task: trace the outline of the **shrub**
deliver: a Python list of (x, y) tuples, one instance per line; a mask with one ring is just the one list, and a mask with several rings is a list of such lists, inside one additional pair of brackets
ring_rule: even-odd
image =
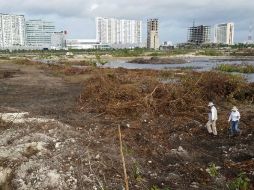
[(250, 179), (247, 177), (245, 173), (241, 173), (236, 177), (238, 178), (236, 178), (229, 183), (228, 186), (229, 190), (248, 190), (249, 188), (250, 183)]
[(208, 100), (223, 100), (230, 99), (238, 97), (238, 95), (241, 91), (242, 90), (248, 86), (247, 82), (240, 76), (234, 75), (224, 74), (216, 72), (206, 72), (204, 73), (203, 73), (199, 76), (194, 77), (190, 76), (187, 76), (187, 78), (184, 82), (185, 86), (188, 87), (188, 86), (192, 88), (198, 87), (199, 88), (195, 90), (201, 94), (198, 95)]
[(217, 50), (213, 49), (209, 49), (207, 50), (201, 51), (195, 54), (197, 55), (212, 56), (222, 56), (223, 54), (223, 53)]
[(209, 166), (209, 169), (208, 167), (207, 172), (211, 175), (209, 176), (216, 177), (217, 177), (219, 173), (217, 168), (215, 164), (213, 163), (212, 162)]
[(225, 72), (232, 72), (247, 73), (254, 73), (254, 66), (252, 65), (243, 64), (241, 65), (234, 65), (226, 64), (222, 64), (220, 65), (215, 69)]

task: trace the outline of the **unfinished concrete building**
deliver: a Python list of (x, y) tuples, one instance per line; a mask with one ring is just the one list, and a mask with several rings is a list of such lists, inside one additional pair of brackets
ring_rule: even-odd
[(201, 26), (197, 26), (189, 27), (188, 30), (188, 43), (192, 43), (198, 45), (206, 43), (210, 43), (211, 41), (211, 27), (209, 26), (199, 25)]
[(147, 22), (147, 48), (151, 49), (155, 49), (155, 50), (159, 49), (160, 44), (159, 41), (159, 36), (158, 31), (159, 27), (158, 26), (159, 22), (158, 24), (158, 19), (149, 19)]

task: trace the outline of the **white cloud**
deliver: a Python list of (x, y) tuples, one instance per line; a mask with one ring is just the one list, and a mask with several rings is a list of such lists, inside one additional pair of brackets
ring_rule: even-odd
[(92, 4), (90, 8), (90, 10), (91, 12), (97, 9), (99, 5), (97, 4)]

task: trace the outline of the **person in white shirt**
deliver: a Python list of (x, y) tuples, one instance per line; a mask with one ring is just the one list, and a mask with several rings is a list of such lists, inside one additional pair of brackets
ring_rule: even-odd
[(230, 122), (231, 125), (230, 130), (230, 135), (232, 135), (232, 136), (240, 133), (240, 129), (238, 127), (240, 118), (240, 114), (236, 106), (234, 106), (231, 111), (231, 113), (229, 117), (228, 122)]
[(206, 125), (207, 129), (210, 135), (211, 134), (212, 134), (216, 136), (217, 135), (216, 122), (218, 118), (217, 111), (217, 110), (214, 104), (212, 103), (214, 102), (209, 102), (208, 106), (212, 109), (211, 110), (209, 114), (208, 115), (208, 121)]

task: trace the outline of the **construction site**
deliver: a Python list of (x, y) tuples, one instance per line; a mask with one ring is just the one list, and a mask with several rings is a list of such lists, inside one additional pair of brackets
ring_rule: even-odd
[(193, 26), (188, 28), (188, 43), (192, 43), (198, 45), (205, 43), (210, 43), (211, 41), (211, 26), (205, 26), (203, 25), (197, 26), (196, 27), (194, 23)]
[[(243, 77), (224, 73), (219, 71), (197, 72), (190, 70), (131, 70), (120, 68), (115, 69), (96, 67), (82, 62), (84, 67), (78, 67), (73, 62), (54, 64), (44, 64), (27, 59), (23, 60), (0, 60), (0, 189), (7, 190), (25, 190), (29, 189), (44, 190), (63, 190), (67, 189), (88, 190), (188, 190), (196, 189), (209, 190), (219, 189), (232, 190), (250, 190), (254, 188), (254, 83), (247, 82)], [(237, 106), (241, 114), (240, 125), (241, 134), (234, 136), (230, 136), (228, 119), (232, 106)], [(217, 136), (209, 135), (206, 128), (209, 110), (208, 103), (212, 101), (218, 109)]]

